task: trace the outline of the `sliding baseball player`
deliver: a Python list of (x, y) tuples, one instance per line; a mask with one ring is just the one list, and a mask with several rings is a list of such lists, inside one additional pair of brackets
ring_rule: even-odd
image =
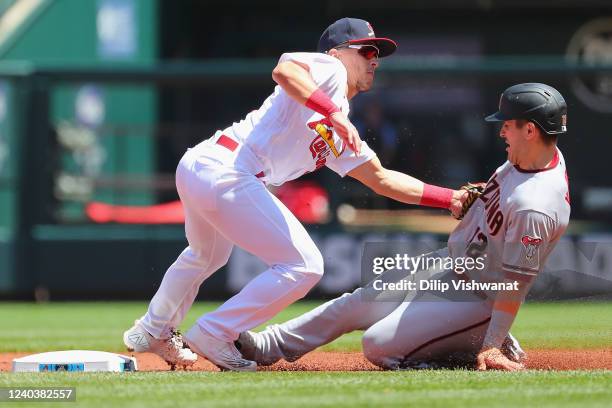
[[(387, 369), (452, 365), (451, 358), (481, 370), (492, 369), (523, 370), (522, 358), (524, 354), (509, 331), (520, 305), (551, 252), (568, 225), (570, 213), (569, 188), (564, 158), (557, 146), (557, 136), (566, 132), (566, 104), (560, 93), (552, 87), (537, 82), (510, 86), (501, 96), (498, 112), (486, 118), (487, 121), (502, 121), (500, 136), (505, 142), (508, 159), (489, 179), (481, 194), (449, 237), (447, 256), (465, 266), (465, 258), (483, 261), (483, 270), (444, 270), (430, 278), (432, 290), (405, 290), (399, 301), (380, 292), (381, 279), (326, 303), (303, 315), (280, 325), (271, 325), (260, 333), (246, 332), (241, 334), (237, 343), (244, 356), (261, 364), (271, 364), (280, 359), (294, 361), (306, 353), (352, 330), (365, 330), (362, 343), (365, 356), (374, 364)], [(440, 287), (485, 288), (494, 285), (503, 289), (490, 291), (480, 289), (465, 290), (450, 297), (440, 294)], [(387, 282), (396, 283), (407, 277), (396, 270), (385, 273)]]

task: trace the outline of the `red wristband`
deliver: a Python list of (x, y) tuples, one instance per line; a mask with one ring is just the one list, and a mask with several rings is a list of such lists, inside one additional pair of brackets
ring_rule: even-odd
[(310, 96), (306, 102), (305, 106), (327, 117), (336, 112), (339, 112), (340, 110), (332, 101), (327, 94), (324, 93), (321, 89), (317, 88)]
[(433, 207), (440, 208), (449, 209), (451, 205), (451, 201), (453, 196), (453, 190), (428, 184), (424, 184), (422, 197), (419, 204), (423, 206)]

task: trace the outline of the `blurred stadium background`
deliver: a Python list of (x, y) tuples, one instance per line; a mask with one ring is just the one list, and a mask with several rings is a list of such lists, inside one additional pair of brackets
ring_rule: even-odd
[[(367, 18), (378, 34), (398, 40), (398, 53), (382, 62), (374, 89), (354, 99), (351, 118), (385, 165), (433, 183), (456, 187), (467, 181), (485, 180), (506, 158), (497, 128), (482, 121), (485, 115), (495, 110), (500, 92), (516, 82), (545, 82), (559, 89), (569, 104), (568, 134), (561, 137), (560, 146), (568, 162), (573, 216), (566, 239), (532, 294), (545, 299), (598, 296), (612, 294), (612, 180), (607, 164), (612, 146), (612, 7), (611, 1), (566, 0), (553, 2), (545, 0), (338, 1), (334, 0), (278, 1), (154, 0), (0, 0), (0, 299), (145, 299), (154, 293), (166, 268), (186, 244), (172, 176), (182, 152), (259, 106), (275, 85), (270, 74), (281, 52), (313, 50), (323, 29), (340, 16)], [(455, 223), (443, 212), (421, 210), (377, 197), (349, 178), (341, 179), (324, 168), (274, 191), (308, 227), (326, 258), (326, 275), (310, 297), (327, 297), (354, 288), (360, 282), (359, 257), (364, 241), (401, 240), (415, 253), (439, 246)], [(262, 268), (258, 261), (236, 249), (228, 265), (207, 281), (200, 292), (200, 299), (220, 299), (232, 294)]]

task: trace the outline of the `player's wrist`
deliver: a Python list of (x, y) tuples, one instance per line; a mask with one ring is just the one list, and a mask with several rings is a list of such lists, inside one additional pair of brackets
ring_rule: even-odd
[(452, 190), (452, 200), (461, 201), (461, 199), (464, 193), (462, 190)]
[(335, 105), (329, 96), (318, 87), (310, 96), (306, 101), (305, 106), (322, 115), (326, 117), (330, 117), (333, 114), (341, 111), (339, 107)]
[(420, 200), (419, 205), (424, 206), (439, 208), (450, 209), (452, 201), (454, 197), (454, 190), (433, 185), (428, 184), (424, 184), (423, 188), (423, 192)]
[(492, 354), (501, 353), (500, 349), (499, 348), (492, 345), (484, 345), (483, 343), (483, 345), (479, 351), (478, 354), (487, 355)]
[(334, 118), (334, 119), (338, 117), (339, 115), (343, 115), (341, 111), (339, 110), (334, 112), (329, 115), (329, 118)]

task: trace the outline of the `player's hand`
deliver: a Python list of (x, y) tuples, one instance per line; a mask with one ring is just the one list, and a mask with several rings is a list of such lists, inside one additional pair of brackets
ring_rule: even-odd
[(510, 360), (497, 348), (489, 348), (479, 352), (477, 356), (477, 362), (476, 366), (477, 370), (482, 371), (492, 369), (510, 371), (519, 371), (525, 369), (524, 365)]
[(453, 217), (460, 220), (465, 216), (471, 207), (483, 192), (486, 186), (486, 182), (479, 182), (475, 183), (468, 183), (460, 188), (460, 189), (453, 192), (453, 196), (451, 200), (451, 205), (449, 209)]
[(462, 189), (460, 190), (454, 190), (453, 195), (451, 200), (451, 204), (449, 209), (453, 217), (459, 219), (463, 212), (463, 203), (467, 200), (468, 196), (468, 192)]
[(344, 113), (340, 112), (334, 112), (329, 118), (332, 125), (336, 133), (347, 145), (348, 147), (358, 155), (361, 149), (361, 140), (357, 130), (353, 124), (349, 120)]

